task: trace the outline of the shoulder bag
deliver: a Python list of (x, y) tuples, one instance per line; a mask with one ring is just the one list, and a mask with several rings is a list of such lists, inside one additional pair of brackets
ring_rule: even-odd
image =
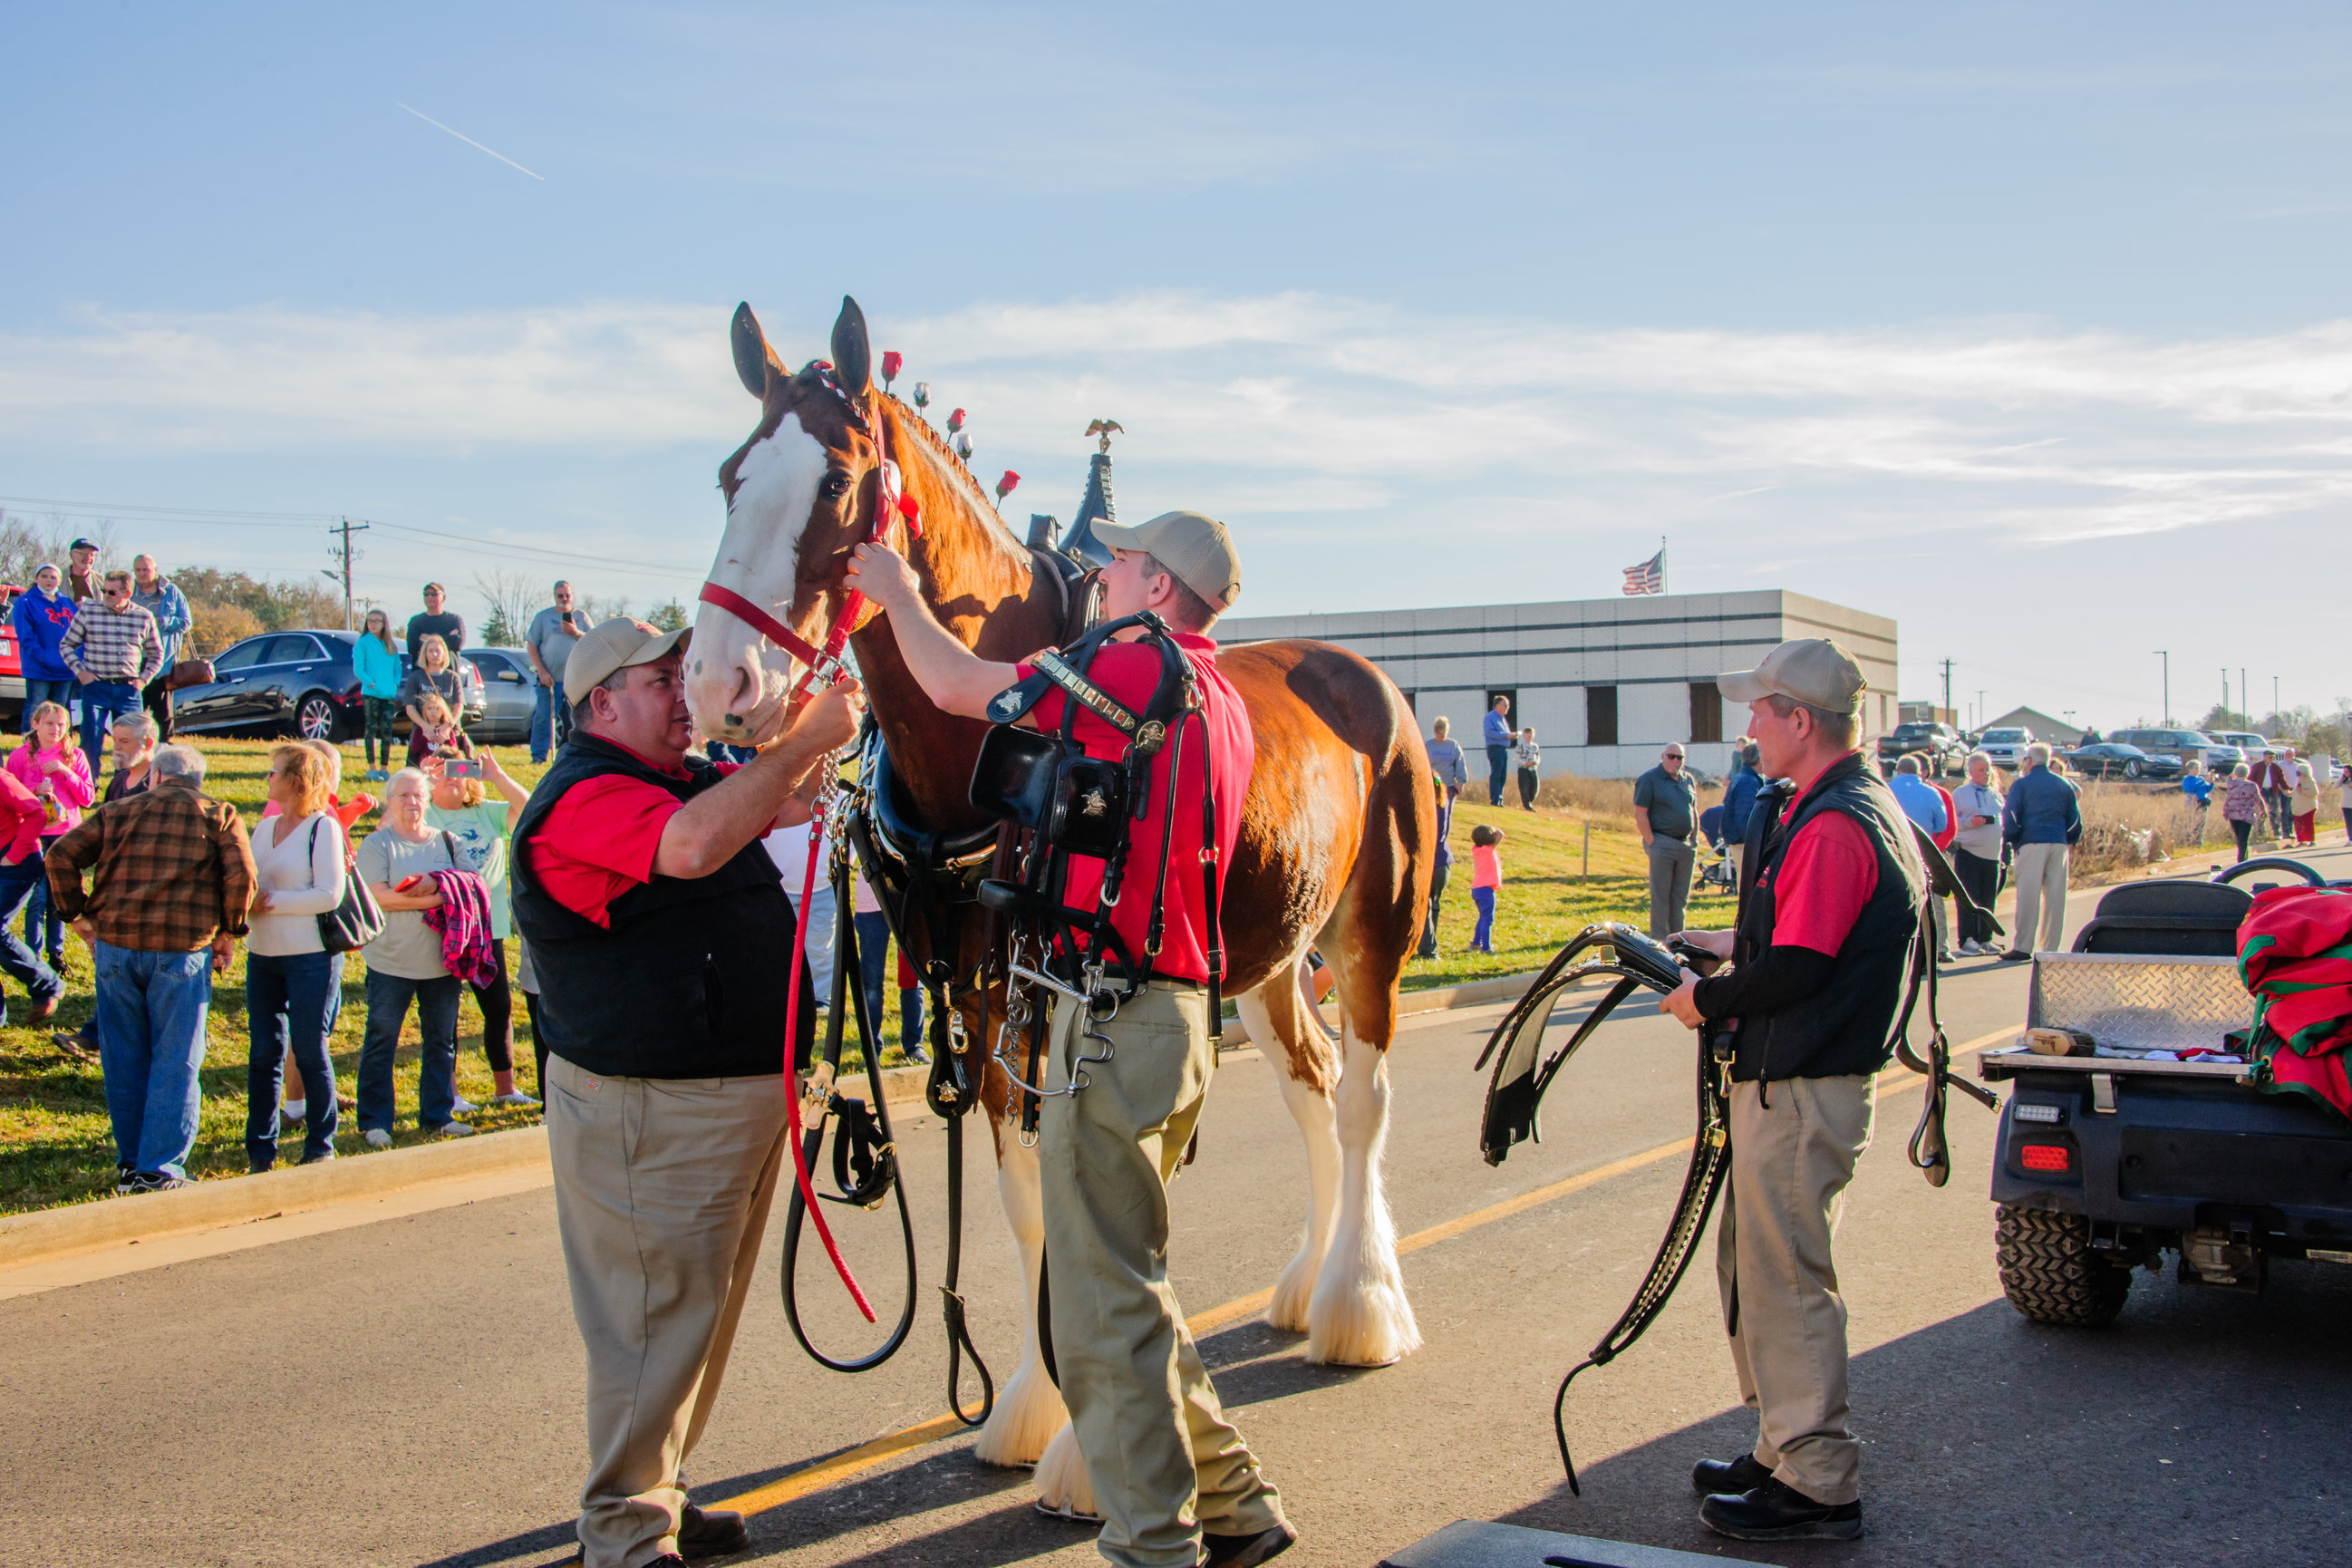
[[(349, 868), (352, 862), (347, 855), (347, 881), (343, 897), (334, 910), (316, 916), (322, 947), (329, 953), (349, 952), (361, 949), (383, 932), (386, 918), (362, 879)], [(315, 839), (321, 824), (314, 819), (310, 833), (312, 858), (315, 863)]]

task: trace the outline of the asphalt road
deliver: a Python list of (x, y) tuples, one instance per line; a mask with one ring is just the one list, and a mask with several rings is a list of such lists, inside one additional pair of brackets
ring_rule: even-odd
[[(546, 1189), (0, 1301), (1, 1563), (551, 1564), (571, 1552), (569, 1517), (583, 1465), (580, 1363)], [(2342, 1433), (2352, 1405), (2352, 1269), (2284, 1263), (2259, 1299), (2141, 1276), (2117, 1324), (2087, 1333), (2027, 1323), (2000, 1296), (1985, 1190), (1992, 1117), (1956, 1098), (1950, 1117), (1958, 1176), (1932, 1191), (1902, 1158), (1919, 1094), (1891, 1084), (1841, 1231), (1870, 1534), (1860, 1544), (1740, 1549), (1756, 1561), (2045, 1567), (2053, 1563), (2333, 1564), (2347, 1557)], [(1585, 1495), (1567, 1494), (1548, 1420), (1553, 1384), (1617, 1316), (1654, 1251), (1684, 1169), (1675, 1154), (1412, 1251), (1404, 1268), (1428, 1347), (1393, 1369), (1349, 1372), (1305, 1365), (1297, 1338), (1242, 1321), (1204, 1342), (1222, 1390), (1305, 1534), (1288, 1563), (1361, 1564), (1465, 1515), (1711, 1552), (1686, 1482), (1691, 1462), (1748, 1445), (1711, 1285), (1712, 1238), (1683, 1291), (1638, 1348), (1578, 1381), (1569, 1409)], [(1689, 1134), (1692, 1037), (1651, 1011), (1621, 1014), (1551, 1091), (1544, 1142), (1489, 1170), (1475, 1150), (1483, 1080), (1469, 1068), (1498, 1007), (1435, 1016), (1403, 1033), (1392, 1056), (1397, 1112), (1386, 1164), (1399, 1232), (1408, 1237)], [(753, 1518), (751, 1562), (989, 1567), (1028, 1561), (1095, 1562), (1088, 1531), (1034, 1514), (1024, 1474), (981, 1468), (962, 1438), (928, 1443)], [(755, 1294), (693, 1482), (701, 1500), (727, 1498), (941, 1413), (945, 1359), (933, 1300), (919, 1301), (914, 1342), (885, 1369), (851, 1378), (816, 1369), (791, 1341), (772, 1282)], [(1303, 1209), (1303, 1158), (1267, 1066), (1245, 1052), (1221, 1068), (1196, 1165), (1176, 1184), (1174, 1274), (1189, 1311), (1264, 1289), (1293, 1248)], [(966, 1280), (980, 1346), (1007, 1373), (1016, 1349), (1014, 1264), (979, 1139)], [(1956, 1042), (2015, 1026), (2022, 1016), (2023, 968), (1972, 962), (1947, 973), (1943, 1005)], [(941, 1130), (927, 1118), (906, 1126), (927, 1280), (940, 1257)], [(871, 1279), (887, 1279), (884, 1216), (850, 1215), (844, 1238)], [(849, 1332), (828, 1280), (811, 1278), (824, 1330)], [(775, 1278), (779, 1222), (762, 1269)]]

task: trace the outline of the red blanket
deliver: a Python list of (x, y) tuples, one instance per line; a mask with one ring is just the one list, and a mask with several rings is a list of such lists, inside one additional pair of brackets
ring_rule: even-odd
[(2238, 933), (2241, 978), (2256, 999), (2255, 1021), (2249, 1043), (2251, 1054), (2266, 1064), (2269, 1089), (2311, 1095), (2352, 1119), (2352, 1079), (2347, 1079), (2344, 1048), (2352, 1039), (2352, 891), (2304, 886), (2271, 889), (2256, 894)]

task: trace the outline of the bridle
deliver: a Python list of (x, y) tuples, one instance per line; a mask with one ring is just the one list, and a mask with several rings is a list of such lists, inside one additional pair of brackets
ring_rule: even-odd
[[(861, 590), (850, 588), (821, 648), (785, 625), (769, 610), (714, 581), (705, 581), (698, 598), (736, 616), (803, 666), (803, 673), (784, 694), (785, 706), (847, 677), (841, 656), (869, 600)], [(904, 491), (899, 468), (889, 457), (887, 423), (877, 416), (870, 418), (840, 385), (828, 363), (818, 360), (810, 365), (824, 386), (842, 400), (853, 422), (869, 433), (877, 451), (877, 494), (866, 542), (887, 543), (892, 520), (903, 521), (910, 538), (920, 539), (919, 504)]]

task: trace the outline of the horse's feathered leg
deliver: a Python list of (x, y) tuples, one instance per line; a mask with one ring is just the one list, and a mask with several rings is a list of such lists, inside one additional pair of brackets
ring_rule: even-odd
[(1022, 1355), (1015, 1372), (1001, 1392), (974, 1447), (974, 1456), (983, 1463), (1017, 1468), (1036, 1464), (1055, 1435), (1067, 1425), (1066, 1410), (1044, 1365), (1038, 1339), (1036, 1290), (1043, 1255), (1044, 1223), (1038, 1149), (1022, 1144), (1013, 1127), (992, 1110), (998, 1163), (999, 1192), (1023, 1269)]
[(1274, 978), (1235, 1001), (1252, 1042), (1259, 1046), (1276, 1072), (1286, 1103), (1300, 1131), (1307, 1152), (1309, 1186), (1305, 1231), (1298, 1249), (1278, 1278), (1265, 1320), (1271, 1327), (1292, 1331), (1307, 1331), (1311, 1297), (1328, 1249), (1338, 1206), (1341, 1158), (1333, 1093), (1339, 1073), (1339, 1058), (1324, 1033), (1308, 1016), (1297, 983), (1296, 962), (1280, 966)]

